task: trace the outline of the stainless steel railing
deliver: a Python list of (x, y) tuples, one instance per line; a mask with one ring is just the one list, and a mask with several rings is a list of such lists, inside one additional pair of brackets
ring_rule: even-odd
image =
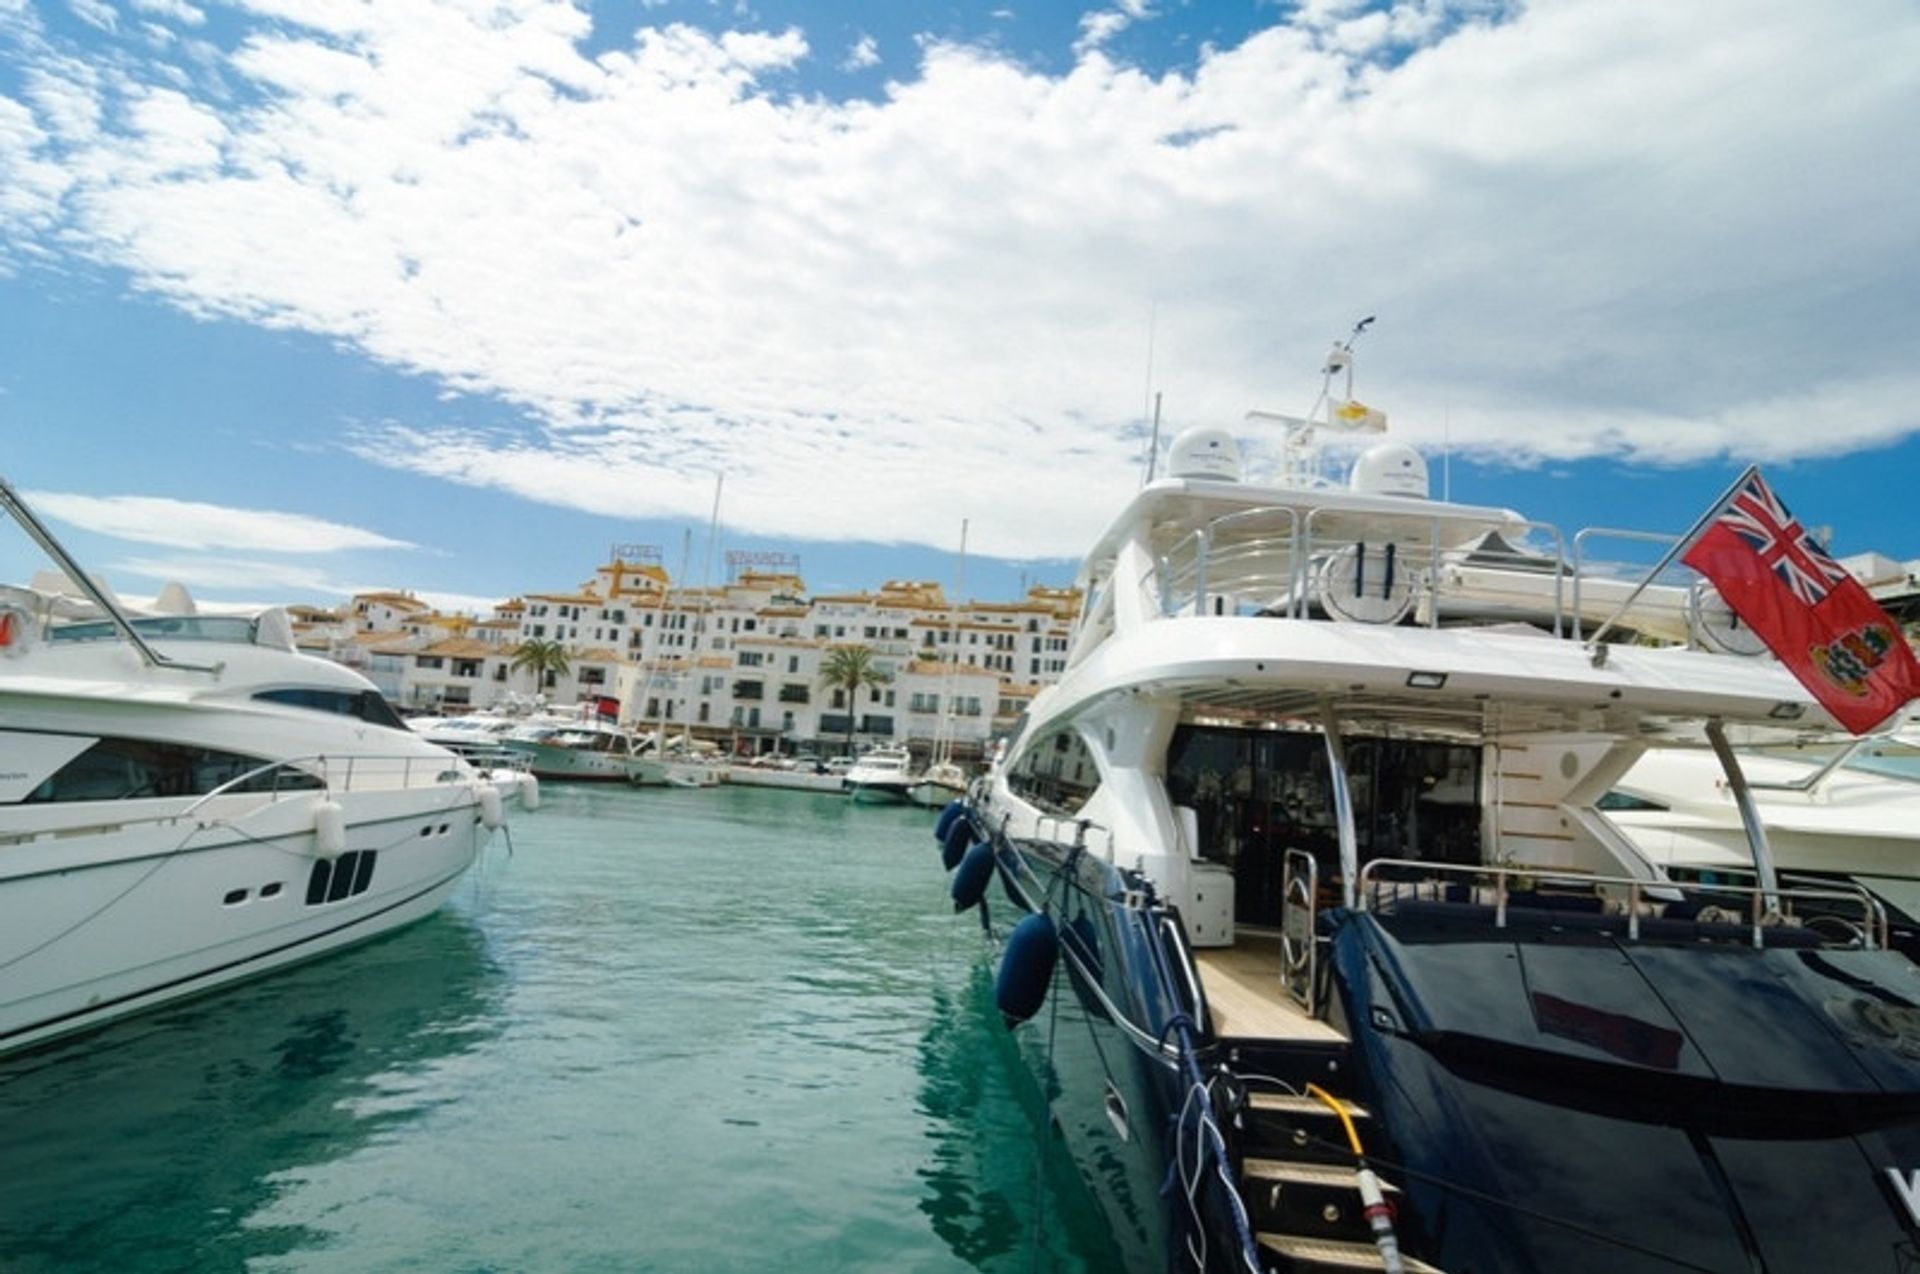
[[(1884, 906), (1866, 889), (1856, 886), (1795, 886), (1770, 890), (1760, 885), (1592, 875), (1547, 868), (1448, 864), (1385, 858), (1371, 860), (1361, 869), (1357, 904), (1361, 910), (1389, 912), (1398, 901), (1451, 901), (1433, 896), (1436, 878), (1469, 879), (1467, 901), (1492, 907), (1495, 928), (1507, 927), (1513, 906), (1524, 905), (1527, 891), (1515, 891), (1515, 881), (1592, 890), (1603, 902), (1612, 901), (1618, 909), (1607, 914), (1622, 918), (1626, 938), (1639, 941), (1644, 921), (1656, 919), (1652, 904), (1671, 901), (1670, 895), (1743, 899), (1741, 910), (1726, 915), (1728, 922), (1748, 925), (1753, 946), (1763, 946), (1766, 929), (1780, 923), (1799, 923), (1794, 905), (1817, 902), (1840, 903), (1857, 908), (1861, 920), (1854, 927), (1862, 944), (1869, 949), (1886, 949), (1891, 931)], [(1706, 922), (1720, 918), (1707, 913), (1719, 908), (1716, 900), (1689, 919)], [(1407, 879), (1381, 879), (1382, 872), (1405, 872)], [(1808, 920), (1819, 920), (1832, 913), (1819, 913)], [(1779, 910), (1768, 907), (1771, 898)]]

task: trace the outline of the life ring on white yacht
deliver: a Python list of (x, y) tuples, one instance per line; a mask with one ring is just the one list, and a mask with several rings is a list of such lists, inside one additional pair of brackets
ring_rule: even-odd
[(1390, 541), (1382, 545), (1358, 541), (1325, 555), (1313, 568), (1314, 597), (1329, 616), (1341, 621), (1371, 624), (1395, 624), (1407, 617), (1423, 589), (1420, 572), (1402, 559), (1398, 545)]
[(1768, 649), (1763, 640), (1733, 610), (1713, 586), (1701, 579), (1689, 590), (1686, 601), (1686, 615), (1689, 629), (1697, 643), (1717, 653), (1750, 656), (1765, 654)]

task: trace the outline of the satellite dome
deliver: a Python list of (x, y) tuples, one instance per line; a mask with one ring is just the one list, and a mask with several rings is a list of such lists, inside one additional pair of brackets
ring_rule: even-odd
[(1414, 448), (1401, 443), (1382, 443), (1368, 449), (1355, 461), (1349, 480), (1349, 488), (1357, 493), (1427, 499), (1430, 494), (1428, 471), (1424, 460)]
[(1181, 432), (1171, 443), (1168, 454), (1168, 474), (1175, 478), (1239, 482), (1242, 478), (1242, 461), (1238, 446), (1225, 430), (1211, 427), (1194, 427)]

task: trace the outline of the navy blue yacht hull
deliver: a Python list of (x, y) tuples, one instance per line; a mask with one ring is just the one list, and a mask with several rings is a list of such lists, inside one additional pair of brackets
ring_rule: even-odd
[[(1014, 1029), (1056, 1134), (1079, 1168), (1130, 1270), (1246, 1270), (1254, 1230), (1237, 1187), (1246, 1146), (1238, 1113), (1248, 1085), (1329, 1074), (1374, 1117), (1366, 1150), (1379, 1174), (1399, 1188), (1397, 1222), (1405, 1251), (1445, 1271), (1894, 1270), (1920, 1268), (1920, 1221), (1902, 1195), (1920, 1195), (1920, 969), (1898, 953), (1823, 949), (1783, 931), (1761, 949), (1705, 927), (1633, 938), (1565, 916), (1512, 914), (1503, 928), (1471, 906), (1323, 915), (1329, 965), (1322, 992), (1327, 1015), (1353, 1042), (1301, 1066), (1284, 1045), (1212, 1038), (1189, 982), (1176, 914), (1156, 904), (1149, 884), (1084, 849), (996, 838), (992, 929), (1043, 910), (1060, 933), (1059, 967), (1040, 1009)], [(1221, 1130), (1225, 1154), (1210, 1154), (1201, 1120)], [(1285, 1259), (1260, 1251), (1259, 1269), (1289, 1270)]]

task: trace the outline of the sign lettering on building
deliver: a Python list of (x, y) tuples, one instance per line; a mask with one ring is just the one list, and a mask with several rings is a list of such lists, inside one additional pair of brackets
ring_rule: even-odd
[(615, 562), (635, 562), (657, 565), (662, 562), (662, 549), (656, 545), (632, 543), (615, 543), (610, 548), (609, 560)]

